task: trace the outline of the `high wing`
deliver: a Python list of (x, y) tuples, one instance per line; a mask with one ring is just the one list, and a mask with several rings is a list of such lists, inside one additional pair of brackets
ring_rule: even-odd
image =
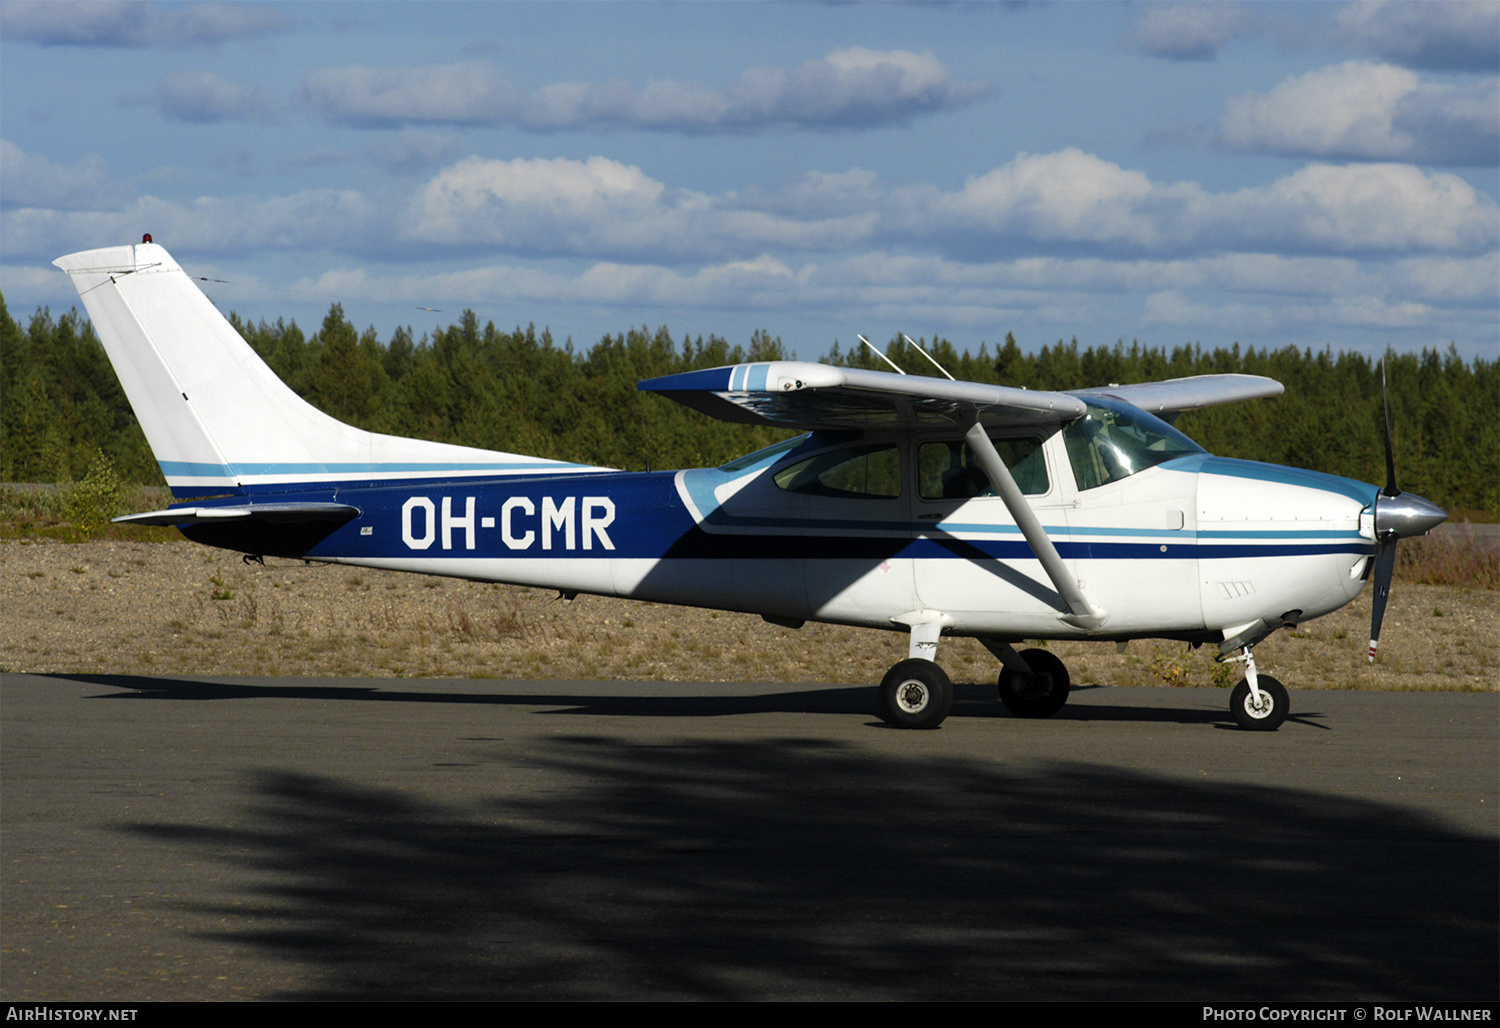
[(976, 419), (990, 428), (1012, 425), (1067, 422), (1083, 415), (1086, 406), (1078, 398), (1058, 392), (1030, 390), (793, 361), (776, 361), (715, 368), (640, 381), (637, 389), (657, 393), (723, 421), (805, 429), (865, 429), (939, 427), (971, 424)]
[(1211, 375), (1123, 386), (1109, 386), (1066, 392), (1035, 390), (790, 361), (734, 365), (655, 378), (638, 382), (638, 390), (657, 393), (722, 421), (805, 429), (895, 429), (970, 425), (976, 421), (988, 428), (1022, 425), (1054, 425), (1076, 419), (1085, 413), (1084, 398), (1095, 394), (1114, 397), (1171, 421), (1181, 412), (1229, 402), (1280, 395), (1284, 388), (1273, 379), (1247, 375)]
[[(1041, 520), (1027, 502), (988, 435), (990, 430), (1011, 426), (1055, 426), (1084, 416), (1088, 410), (1082, 396), (1108, 395), (1171, 418), (1182, 411), (1242, 399), (1278, 395), (1283, 387), (1271, 379), (1238, 375), (1206, 376), (1133, 386), (1115, 386), (1069, 393), (1024, 389), (798, 362), (777, 361), (716, 368), (641, 381), (637, 389), (659, 393), (720, 420), (806, 429), (911, 429), (960, 427), (993, 486), (1069, 610), (1062, 620), (1090, 631), (1106, 624), (1110, 613), (1089, 598), (1064, 563)], [(921, 628), (936, 642), (937, 625), (914, 627), (913, 656), (917, 656)]]
[(1183, 412), (1231, 402), (1279, 396), (1285, 390), (1281, 383), (1267, 377), (1238, 374), (1218, 374), (1127, 385), (1116, 385), (1069, 391), (1069, 395), (1081, 396), (1102, 395), (1122, 400), (1172, 423)]

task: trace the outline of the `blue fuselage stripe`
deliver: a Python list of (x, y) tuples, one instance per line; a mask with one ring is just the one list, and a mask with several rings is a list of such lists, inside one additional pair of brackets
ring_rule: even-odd
[[(1036, 558), (1012, 526), (952, 526), (957, 535), (929, 522), (856, 522), (710, 517), (707, 530), (696, 523), (679, 498), (672, 473), (613, 473), (478, 479), (415, 480), (399, 485), (325, 484), (319, 488), (275, 493), (279, 501), (337, 502), (359, 508), (361, 515), (309, 544), (308, 557), (386, 558), (401, 557), (546, 559), (564, 557), (652, 559), (946, 559), (1024, 561)], [(1060, 527), (1048, 530), (1062, 558), (1076, 560), (1178, 560), (1372, 553), (1375, 545), (1351, 532), (1310, 530), (1193, 532)], [(233, 526), (216, 526), (211, 530), (221, 537), (233, 536)], [(225, 498), (219, 503), (243, 503), (243, 498)]]

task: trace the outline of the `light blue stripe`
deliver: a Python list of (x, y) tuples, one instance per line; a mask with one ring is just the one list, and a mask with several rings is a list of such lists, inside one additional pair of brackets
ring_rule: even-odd
[(158, 461), (165, 476), (220, 477), (228, 478), (233, 477), (230, 468), (224, 465), (205, 463), (170, 461)]
[[(1330, 474), (1284, 466), (1213, 456), (1203, 461), (1199, 469), (1203, 473), (1228, 477), (1285, 484), (1336, 493), (1365, 504), (1371, 503), (1379, 490), (1377, 486)], [(1166, 467), (1177, 462), (1167, 462)]]
[(230, 465), (168, 461), (161, 461), (160, 465), (165, 475), (201, 477), (224, 477), (276, 475), (325, 474), (381, 474), (423, 472), (509, 472), (521, 470), (545, 470), (568, 471), (591, 467), (587, 465), (553, 462), (473, 463), (380, 462), (324, 463), (245, 463)]
[(750, 366), (748, 370), (748, 381), (747, 390), (752, 391), (765, 391), (769, 370), (769, 364), (758, 364)]

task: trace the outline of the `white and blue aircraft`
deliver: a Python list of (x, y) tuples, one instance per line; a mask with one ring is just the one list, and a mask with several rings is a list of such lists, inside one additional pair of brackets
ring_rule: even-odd
[(1065, 665), (1047, 649), (1016, 650), (1020, 641), (1168, 639), (1217, 645), (1220, 659), (1242, 662), (1245, 676), (1232, 693), (1231, 713), (1244, 729), (1275, 730), (1289, 714), (1287, 690), (1257, 668), (1252, 649), (1273, 632), (1340, 609), (1376, 579), (1369, 657), (1373, 659), (1399, 538), (1425, 533), (1447, 517), (1441, 509), (1396, 487), (1387, 426), (1387, 484), (1382, 488), (1327, 474), (1212, 456), (1170, 424), (1182, 411), (1281, 394), (1281, 384), (1255, 375), (1216, 375), (1058, 393), (786, 361), (744, 364), (644, 380), (638, 386), (725, 421), (799, 428), (806, 433), (716, 468), (636, 473), (373, 433), (342, 424), (303, 401), (272, 373), (175, 261), (148, 237), (144, 243), (75, 253), (54, 262), (71, 276), (174, 494), (171, 508), (116, 519), (125, 523), (176, 526), (191, 540), (252, 555), (288, 557), (754, 613), (793, 628), (811, 620), (906, 632), (910, 655), (885, 674), (879, 714), (897, 728), (934, 728), (951, 712), (953, 687), (936, 660), (943, 636), (973, 636), (999, 658), (998, 697), (1013, 714), (1034, 718), (1058, 712), (1070, 691)]

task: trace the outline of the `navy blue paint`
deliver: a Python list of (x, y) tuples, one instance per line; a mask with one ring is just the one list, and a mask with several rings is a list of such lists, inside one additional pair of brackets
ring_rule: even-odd
[[(309, 537), (304, 555), (311, 557), (384, 558), (396, 557), (542, 559), (564, 557), (672, 559), (942, 559), (1024, 561), (1036, 559), (1022, 538), (962, 539), (941, 534), (930, 524), (912, 522), (907, 530), (887, 523), (858, 535), (836, 535), (817, 523), (792, 524), (748, 534), (706, 532), (696, 525), (678, 496), (672, 472), (616, 473), (479, 480), (418, 481), (399, 486), (323, 488), (277, 494), (277, 501), (339, 502), (360, 508), (360, 516), (316, 540)], [(1374, 543), (1346, 538), (1302, 540), (1272, 536), (1261, 541), (1199, 542), (1190, 534), (1165, 544), (1153, 542), (1071, 541), (1061, 533), (1053, 541), (1064, 560), (1180, 560), (1324, 554), (1369, 554)], [(402, 505), (413, 496), (427, 497), (433, 505), (437, 523), (433, 545), (413, 550), (402, 541)], [(582, 548), (582, 502), (585, 497), (608, 497), (615, 505), (615, 520), (605, 529), (615, 549)], [(543, 498), (573, 498), (575, 547), (567, 550), (559, 532), (549, 550), (541, 546)], [(453, 530), (451, 549), (442, 549), (441, 512), (443, 497), (451, 498), (453, 515), (463, 517), (468, 497), (475, 497), (475, 549), (466, 549), (464, 529)], [(532, 502), (534, 514), (517, 516), (512, 535), (533, 531), (536, 540), (525, 550), (510, 549), (502, 540), (502, 505), (516, 496)], [(241, 531), (231, 524), (214, 526), (212, 544), (266, 553), (264, 528)], [(242, 505), (244, 498), (226, 497), (197, 506)], [(418, 535), (425, 531), (425, 514), (416, 515)], [(485, 516), (495, 518), (494, 528), (479, 527)]]

